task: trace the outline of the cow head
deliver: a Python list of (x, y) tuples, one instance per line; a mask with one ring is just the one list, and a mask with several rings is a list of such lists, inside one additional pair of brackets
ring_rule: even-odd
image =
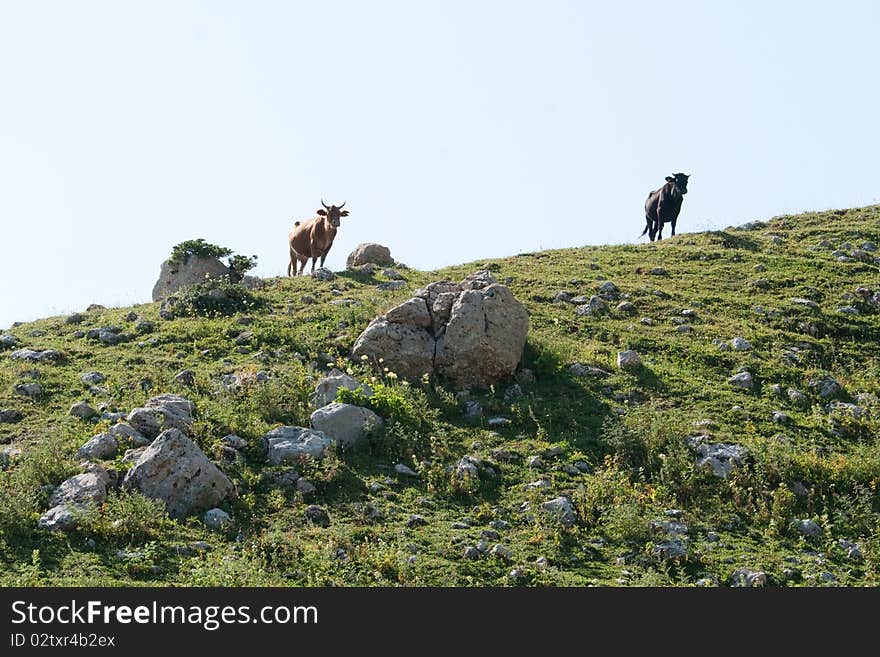
[(677, 173), (672, 176), (668, 176), (664, 179), (668, 182), (673, 183), (678, 192), (683, 195), (687, 193), (687, 187), (689, 175), (681, 173)]
[(340, 217), (346, 217), (350, 214), (348, 211), (343, 209), (345, 202), (339, 206), (334, 205), (328, 206), (321, 200), (323, 208), (316, 211), (318, 215), (327, 217), (333, 227), (340, 227)]

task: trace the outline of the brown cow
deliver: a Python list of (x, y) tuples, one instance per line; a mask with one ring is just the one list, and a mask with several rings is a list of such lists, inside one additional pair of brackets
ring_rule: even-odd
[(665, 177), (666, 183), (659, 189), (651, 192), (648, 196), (645, 206), (646, 216), (646, 226), (641, 235), (648, 233), (651, 241), (662, 239), (662, 231), (664, 223), (671, 223), (672, 233), (674, 237), (676, 224), (683, 200), (683, 195), (687, 193), (688, 175), (680, 173)]
[[(289, 234), (290, 260), (288, 267), (288, 277), (303, 274), (308, 259), (312, 257), (311, 274), (315, 269), (316, 260), (320, 257), (320, 266), (323, 267), (327, 255), (332, 245), (340, 223), (340, 218), (348, 216), (349, 212), (342, 209), (346, 202), (339, 206), (332, 205), (328, 206), (321, 200), (324, 209), (318, 209), (316, 217), (302, 222), (297, 221)], [(300, 264), (297, 270), (297, 260)]]

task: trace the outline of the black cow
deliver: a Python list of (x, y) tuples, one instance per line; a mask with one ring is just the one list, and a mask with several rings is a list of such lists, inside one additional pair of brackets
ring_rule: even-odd
[(645, 206), (646, 216), (646, 226), (640, 237), (648, 233), (651, 241), (662, 239), (662, 230), (665, 223), (670, 222), (673, 236), (683, 200), (683, 195), (687, 193), (688, 175), (680, 173), (665, 177), (667, 182), (659, 189), (651, 192), (648, 196)]

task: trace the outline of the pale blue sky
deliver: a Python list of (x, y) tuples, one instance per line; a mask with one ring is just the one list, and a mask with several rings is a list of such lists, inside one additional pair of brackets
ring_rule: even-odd
[(0, 1), (0, 326), (82, 309), (92, 302), (112, 306), (148, 301), (162, 261), (175, 243), (200, 237), (259, 259), (258, 276), (283, 275), (288, 261), (286, 237), (293, 220), (311, 217), (320, 203), (347, 200), (351, 215), (343, 224), (326, 266), (340, 270), (353, 246), (369, 240), (387, 244), (397, 259), (422, 269), (540, 249), (636, 241), (644, 225), (643, 200), (671, 172), (693, 174), (678, 232), (705, 230), (786, 213), (880, 203), (878, 45), (879, 2), (669, 2), (371, 2)]

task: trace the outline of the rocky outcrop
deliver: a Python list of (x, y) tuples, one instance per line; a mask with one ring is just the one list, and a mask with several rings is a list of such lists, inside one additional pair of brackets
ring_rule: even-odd
[(346, 265), (347, 269), (352, 269), (370, 263), (380, 266), (389, 266), (395, 264), (388, 247), (374, 243), (362, 243), (355, 248), (348, 256)]
[(159, 277), (152, 290), (152, 301), (160, 301), (186, 287), (201, 283), (208, 279), (218, 279), (231, 274), (232, 270), (216, 258), (190, 255), (185, 262), (172, 262), (168, 259), (162, 263)]
[(310, 398), (311, 403), (316, 407), (324, 406), (332, 402), (336, 401), (338, 390), (342, 388), (353, 391), (359, 390), (366, 396), (372, 396), (373, 392), (369, 386), (358, 381), (340, 370), (334, 368), (329, 372), (327, 376), (319, 380)]
[(164, 430), (153, 443), (142, 452), (126, 475), (122, 485), (124, 489), (140, 491), (146, 497), (163, 501), (169, 514), (173, 517), (180, 517), (214, 507), (234, 491), (233, 484), (224, 473), (211, 462), (200, 448), (177, 428)]
[(378, 364), (380, 357), (384, 366), (404, 378), (415, 380), (426, 374), (437, 374), (449, 378), (461, 387), (486, 387), (506, 376), (513, 374), (522, 356), (529, 324), (528, 312), (507, 286), (497, 283), (488, 271), (479, 271), (460, 282), (438, 281), (416, 291), (415, 296), (374, 319), (356, 341), (352, 351), (352, 356)]

